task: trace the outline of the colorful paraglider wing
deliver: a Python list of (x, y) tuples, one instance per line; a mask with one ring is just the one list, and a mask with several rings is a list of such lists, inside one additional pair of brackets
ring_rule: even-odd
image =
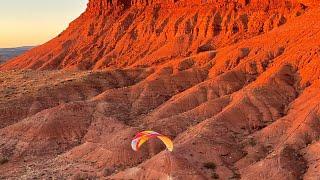
[(143, 136), (147, 136), (152, 137), (153, 136), (157, 136), (162, 135), (158, 133), (153, 131), (144, 131), (139, 133), (138, 133), (135, 138), (137, 138)]
[(139, 149), (141, 147), (142, 145), (143, 144), (150, 138), (147, 136), (142, 136), (139, 141), (137, 145)]
[(158, 138), (165, 144), (169, 151), (173, 151), (173, 143), (169, 138), (158, 133), (153, 131), (144, 131), (137, 134), (134, 139), (131, 143), (132, 148), (134, 151), (138, 151), (139, 148), (147, 141), (151, 138), (155, 138), (156, 137)]
[(146, 142), (149, 138), (149, 136), (145, 135), (141, 136), (140, 136), (134, 139), (131, 143), (132, 149), (136, 151), (138, 151), (138, 150), (141, 146), (142, 144)]
[(173, 151), (173, 142), (171, 141), (172, 140), (165, 136), (158, 136), (159, 139), (163, 141), (162, 142), (166, 145), (167, 149), (171, 152)]
[(138, 151), (138, 146), (137, 146), (139, 142), (140, 139), (139, 138), (137, 139), (132, 140), (131, 144), (132, 148), (134, 151)]

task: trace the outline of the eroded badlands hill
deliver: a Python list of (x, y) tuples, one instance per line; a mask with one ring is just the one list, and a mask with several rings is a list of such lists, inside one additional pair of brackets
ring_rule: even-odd
[[(147, 4), (142, 1), (107, 1), (91, 0), (87, 11), (57, 38), (4, 65), (1, 69), (92, 69), (88, 71), (46, 71), (20, 70), (0, 72), (0, 178), (57, 178), (92, 179), (96, 178), (117, 179), (236, 179), (319, 179), (320, 175), (320, 93), (320, 7), (312, 1), (256, 1), (244, 1), (233, 3), (225, 1), (211, 1), (206, 3), (183, 1), (160, 3), (151, 1)], [(131, 151), (130, 142), (135, 133), (147, 129), (152, 129), (174, 138), (175, 149), (173, 153), (168, 153), (160, 142), (154, 141), (149, 142), (138, 152)]]
[(239, 41), (262, 34), (282, 25), (294, 18), (301, 15), (310, 7), (314, 6), (311, 1), (300, 3), (295, 0), (287, 1), (279, 0), (265, 1), (267, 0), (251, 1), (244, 0), (236, 1), (214, 0), (202, 1), (178, 0), (174, 1), (138, 0), (118, 0), (90, 0), (86, 11), (78, 19), (71, 23), (69, 28), (58, 36), (58, 37), (1, 67), (0, 69), (39, 69), (43, 70), (62, 69), (78, 69), (82, 70), (95, 69), (156, 66), (166, 62), (193, 55), (205, 51), (212, 51)]

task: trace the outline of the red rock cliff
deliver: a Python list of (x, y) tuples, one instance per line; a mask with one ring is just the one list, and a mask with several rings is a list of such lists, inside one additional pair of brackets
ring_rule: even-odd
[(314, 5), (314, 1), (304, 1), (300, 3), (294, 0), (289, 1), (277, 0), (258, 0), (254, 1), (248, 0), (196, 0), (192, 1), (186, 0), (90, 0), (86, 11), (63, 32), (59, 36), (45, 44), (40, 46), (0, 67), (0, 69), (94, 69), (135, 66), (150, 66), (168, 61), (176, 58), (185, 57), (206, 50), (212, 50), (226, 45), (235, 42), (264, 33), (284, 24), (294, 17), (299, 16), (310, 6)]

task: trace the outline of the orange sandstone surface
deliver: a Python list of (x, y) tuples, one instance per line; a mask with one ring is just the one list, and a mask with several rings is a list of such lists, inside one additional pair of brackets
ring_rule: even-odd
[[(166, 179), (320, 179), (320, 6), (317, 0), (256, 0), (193, 0), (90, 0), (86, 11), (56, 38), (0, 66), (0, 179)], [(145, 144), (138, 153), (131, 149), (130, 143), (136, 132), (151, 129), (167, 135), (174, 140), (174, 151), (169, 153), (159, 141), (153, 140)]]

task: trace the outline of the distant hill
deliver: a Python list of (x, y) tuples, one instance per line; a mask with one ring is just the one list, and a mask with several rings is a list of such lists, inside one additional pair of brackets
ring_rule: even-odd
[(24, 47), (8, 48), (0, 48), (0, 64), (5, 62), (6, 61), (23, 53), (33, 48), (35, 46), (22, 46)]

